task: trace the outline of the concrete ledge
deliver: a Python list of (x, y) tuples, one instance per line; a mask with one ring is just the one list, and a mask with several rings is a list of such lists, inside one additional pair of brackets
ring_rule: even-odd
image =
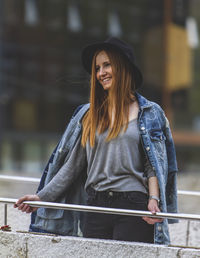
[(166, 257), (175, 258), (189, 258), (200, 257), (200, 250), (192, 249), (187, 248), (187, 249), (176, 247), (171, 247), (138, 243), (132, 243), (119, 241), (105, 240), (87, 239), (75, 237), (59, 237), (53, 236), (39, 235), (24, 233), (0, 232), (0, 257), (13, 257), (28, 258), (26, 257), (37, 258), (53, 257), (60, 258), (67, 257), (74, 258), (108, 258), (124, 257), (127, 258), (131, 257), (150, 258), (161, 258)]
[[(200, 222), (194, 221), (192, 221), (180, 220), (180, 222), (175, 224), (169, 224), (171, 243), (172, 245), (179, 246), (200, 248)], [(12, 207), (12, 205), (8, 205), (8, 224), (11, 226), (12, 232), (19, 231), (28, 231), (30, 222), (30, 214), (23, 213)], [(0, 203), (0, 226), (4, 225), (4, 205)]]

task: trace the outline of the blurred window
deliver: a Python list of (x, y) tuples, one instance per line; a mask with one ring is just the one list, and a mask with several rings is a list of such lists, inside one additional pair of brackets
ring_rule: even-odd
[[(0, 169), (4, 171), (10, 170), (29, 171), (29, 173), (41, 172), (48, 155), (56, 144), (77, 105), (88, 102), (89, 92), (89, 76), (82, 67), (80, 58), (82, 47), (90, 43), (101, 40), (111, 36), (119, 37), (128, 42), (134, 47), (137, 63), (144, 75), (144, 83), (140, 91), (144, 96), (158, 103), (165, 108), (170, 119), (176, 142), (178, 153), (178, 158), (185, 169), (199, 165), (200, 139), (200, 113), (199, 109), (200, 95), (200, 51), (199, 42), (200, 20), (200, 0), (174, 0), (171, 9), (168, 13), (170, 20), (167, 28), (168, 36), (164, 27), (165, 4), (168, 0), (125, 0), (122, 5), (121, 0), (83, 0), (55, 0), (26, 0), (22, 1), (10, 0), (1, 0), (0, 5), (0, 138), (2, 143), (0, 150)], [(164, 104), (168, 102), (168, 109)], [(166, 35), (169, 40), (165, 42)], [(168, 94), (164, 94), (165, 89)]]

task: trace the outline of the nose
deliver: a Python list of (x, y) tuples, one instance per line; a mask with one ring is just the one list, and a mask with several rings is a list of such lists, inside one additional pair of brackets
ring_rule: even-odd
[(106, 71), (104, 67), (100, 67), (99, 72), (99, 76), (104, 76), (106, 73)]

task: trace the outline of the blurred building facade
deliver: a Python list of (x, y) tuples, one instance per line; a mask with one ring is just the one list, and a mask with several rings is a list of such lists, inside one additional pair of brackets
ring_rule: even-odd
[(158, 103), (164, 108), (171, 123), (177, 148), (178, 161), (182, 170), (194, 170), (199, 166), (200, 142), (200, 110), (199, 106), (200, 98), (200, 46), (199, 42), (200, 22), (200, 0), (126, 0), (122, 2), (118, 0), (101, 1), (97, 0), (45, 0), (41, 1), (35, 0), (0, 0), (0, 141), (0, 170), (4, 172), (11, 171), (24, 171), (32, 173), (40, 173), (51, 152), (56, 144), (76, 106), (80, 104), (88, 102), (89, 84), (89, 78), (81, 66), (80, 54), (83, 46), (92, 42), (104, 39), (110, 36), (116, 36), (130, 43), (134, 47), (138, 64), (144, 74), (144, 84), (140, 91), (144, 96)]

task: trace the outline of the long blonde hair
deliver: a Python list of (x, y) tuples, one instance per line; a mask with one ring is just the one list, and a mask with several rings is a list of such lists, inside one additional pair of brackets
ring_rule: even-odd
[[(82, 134), (82, 138), (81, 142), (84, 147), (88, 139), (92, 148), (95, 143), (95, 137), (96, 131), (99, 133), (103, 133), (107, 129), (109, 129), (106, 141), (110, 141), (118, 136), (122, 128), (127, 129), (129, 117), (129, 105), (134, 99), (134, 90), (135, 92), (133, 73), (131, 66), (122, 54), (112, 49), (102, 49), (97, 51), (93, 57), (92, 64), (90, 96), (90, 108), (84, 117), (82, 121), (83, 129)], [(112, 85), (109, 91), (104, 90), (102, 86), (97, 80), (96, 75), (96, 58), (99, 53), (104, 50), (109, 58), (111, 64), (112, 70)], [(115, 110), (115, 115), (113, 121), (111, 119), (110, 110)]]

